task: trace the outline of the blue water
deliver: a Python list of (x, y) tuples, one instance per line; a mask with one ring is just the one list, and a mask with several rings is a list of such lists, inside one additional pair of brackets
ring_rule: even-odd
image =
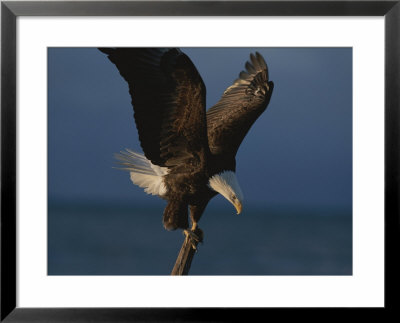
[[(260, 208), (247, 209), (240, 215), (236, 215), (231, 207), (219, 208), (209, 206), (199, 224), (204, 232), (204, 243), (199, 246), (190, 270), (190, 275), (352, 275), (352, 222), (351, 211), (323, 209), (294, 209), (278, 208), (274, 209)], [(163, 208), (158, 205), (151, 207), (88, 204), (73, 204), (60, 203), (48, 205), (48, 275), (169, 275), (174, 264), (184, 238), (181, 230), (169, 232), (164, 229), (161, 223)]]

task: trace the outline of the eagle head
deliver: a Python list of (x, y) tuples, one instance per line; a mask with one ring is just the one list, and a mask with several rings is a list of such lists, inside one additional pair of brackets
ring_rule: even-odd
[(242, 210), (243, 195), (241, 190), (236, 176), (233, 171), (225, 171), (210, 177), (208, 185), (215, 191), (219, 193), (224, 196), (227, 200), (233, 204), (237, 211), (237, 214), (240, 214)]

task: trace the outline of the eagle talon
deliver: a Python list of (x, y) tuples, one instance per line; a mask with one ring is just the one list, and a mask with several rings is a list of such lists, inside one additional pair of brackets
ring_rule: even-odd
[[(191, 230), (186, 229), (184, 230), (183, 231), (184, 235), (186, 236), (191, 244), (192, 248), (197, 251), (197, 249), (196, 245), (200, 242), (202, 242), (202, 238), (193, 231)], [(200, 233), (202, 233), (201, 230)]]

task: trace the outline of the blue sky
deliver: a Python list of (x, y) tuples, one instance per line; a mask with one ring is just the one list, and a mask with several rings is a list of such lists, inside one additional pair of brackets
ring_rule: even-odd
[[(182, 48), (197, 67), (207, 87), (207, 109), (216, 103), (226, 88), (237, 78), (251, 52), (258, 51), (263, 55), (270, 69), (270, 79), (274, 81), (275, 87), (269, 107), (253, 126), (243, 142), (237, 155), (237, 175), (245, 197), (244, 210), (246, 206), (301, 207), (334, 207), (351, 209), (352, 201), (352, 48)], [(89, 201), (93, 203), (140, 203), (163, 204), (160, 199), (145, 194), (141, 188), (135, 186), (130, 182), (128, 173), (115, 169), (114, 153), (127, 148), (141, 152), (133, 117), (133, 111), (127, 85), (111, 62), (95, 48), (48, 48), (48, 133), (49, 143), (48, 147), (49, 201)], [(230, 208), (230, 204), (218, 196), (213, 203)]]

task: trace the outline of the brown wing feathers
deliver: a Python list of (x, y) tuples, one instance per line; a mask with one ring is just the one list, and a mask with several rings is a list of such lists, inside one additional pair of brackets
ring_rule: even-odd
[(100, 48), (117, 67), (120, 73), (128, 83), (134, 109), (134, 115), (141, 145), (146, 157), (154, 164), (162, 166), (173, 167), (197, 160), (203, 146), (207, 144), (205, 106), (205, 86), (196, 68), (187, 56), (177, 49), (155, 48), (151, 49), (139, 48)]
[(262, 56), (258, 53), (250, 55), (250, 62), (245, 63), (246, 71), (241, 72), (238, 79), (234, 81), (233, 85), (227, 88), (218, 103), (208, 110), (207, 115), (208, 139), (211, 152), (218, 155), (225, 155), (225, 158), (230, 157), (234, 157), (242, 141), (250, 128), (255, 121), (266, 108), (269, 102), (273, 89), (273, 82), (269, 81), (268, 68)]

